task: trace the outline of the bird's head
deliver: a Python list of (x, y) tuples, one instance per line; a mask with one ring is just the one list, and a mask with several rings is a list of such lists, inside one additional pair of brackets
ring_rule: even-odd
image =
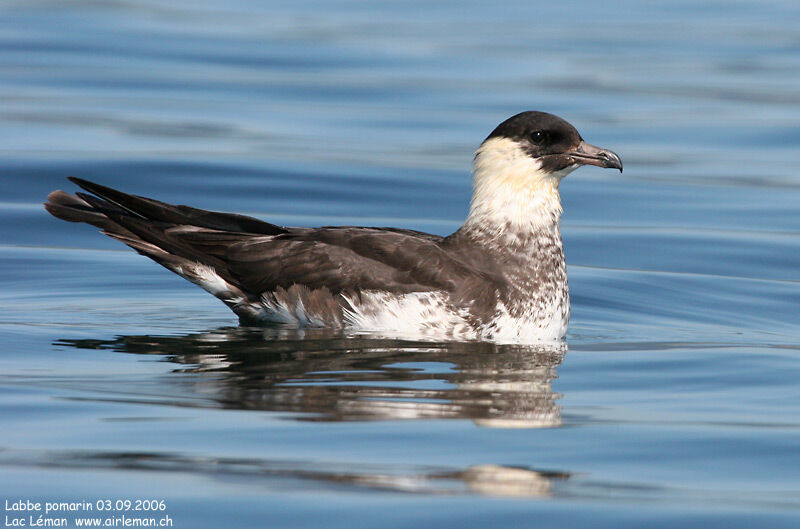
[(556, 116), (545, 112), (527, 111), (513, 116), (497, 126), (476, 151), (474, 165), (474, 191), (470, 216), (471, 220), (487, 223), (511, 225), (541, 224), (559, 220), (561, 209), (558, 186), (562, 178), (582, 165), (591, 165), (622, 170), (622, 160), (614, 152), (586, 143), (572, 124)]
[(618, 155), (611, 151), (591, 145), (585, 142), (578, 131), (568, 122), (552, 114), (534, 111), (527, 111), (515, 115), (498, 125), (482, 144), (479, 153), (487, 152), (497, 148), (503, 151), (516, 149), (523, 155), (529, 158), (545, 173), (557, 173), (569, 169), (573, 170), (581, 165), (595, 165), (600, 167), (622, 169), (622, 162)]

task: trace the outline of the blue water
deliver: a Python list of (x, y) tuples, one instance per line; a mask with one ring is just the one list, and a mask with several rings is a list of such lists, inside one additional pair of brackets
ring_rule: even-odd
[[(176, 527), (704, 527), (797, 527), (800, 523), (800, 9), (796, 1), (684, 2), (261, 2), (238, 0), (66, 2), (0, 1), (0, 418), (0, 498), (37, 500), (162, 499)], [(584, 167), (562, 183), (564, 235), (574, 311), (565, 349), (396, 341), (323, 332), (237, 329), (234, 316), (215, 299), (88, 227), (58, 222), (40, 204), (53, 188), (75, 189), (64, 177), (78, 176), (170, 202), (249, 214), (289, 225), (357, 224), (401, 226), (445, 234), (457, 228), (468, 210), (471, 152), (498, 122), (525, 108), (552, 111), (576, 125), (587, 141), (613, 149), (625, 160), (624, 174)]]

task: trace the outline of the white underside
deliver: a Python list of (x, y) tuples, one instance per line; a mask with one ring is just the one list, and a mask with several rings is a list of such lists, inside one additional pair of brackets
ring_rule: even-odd
[(440, 292), (415, 293), (396, 296), (386, 292), (362, 293), (362, 302), (357, 305), (348, 300), (350, 308), (345, 310), (345, 320), (348, 327), (355, 330), (378, 332), (385, 335), (426, 338), (473, 340), (479, 339), (502, 343), (534, 343), (560, 341), (566, 334), (568, 318), (561, 315), (569, 313), (561, 307), (546, 307), (543, 313), (525, 319), (512, 317), (501, 303), (495, 309), (496, 316), (489, 322), (477, 328), (469, 325), (466, 310), (456, 311), (447, 306), (445, 294)]
[(444, 295), (437, 292), (414, 293), (396, 296), (389, 292), (375, 292), (362, 293), (359, 303), (346, 297), (347, 305), (344, 314), (345, 325), (353, 330), (374, 331), (384, 333), (395, 333), (399, 335), (424, 337), (439, 336), (460, 339), (471, 339), (475, 337), (463, 315), (446, 308), (444, 304)]
[[(362, 292), (358, 301), (344, 296), (345, 305), (343, 323), (346, 328), (357, 331), (376, 332), (386, 336), (427, 339), (485, 340), (502, 343), (534, 343), (558, 341), (566, 335), (568, 310), (560, 306), (545, 307), (540, 313), (523, 318), (514, 318), (502, 304), (495, 307), (495, 317), (489, 322), (477, 328), (469, 324), (466, 310), (453, 310), (446, 302), (447, 296), (442, 292), (427, 292), (396, 295), (382, 291)], [(207, 291), (225, 301), (231, 308), (247, 311), (248, 315), (264, 322), (283, 324), (301, 327), (324, 327), (325, 323), (319, 316), (308, 312), (301, 302), (290, 306), (263, 298), (260, 303), (247, 302), (242, 298), (231, 296), (233, 287), (209, 267), (198, 264), (191, 269), (192, 280)], [(186, 277), (187, 270), (179, 269), (177, 271)]]

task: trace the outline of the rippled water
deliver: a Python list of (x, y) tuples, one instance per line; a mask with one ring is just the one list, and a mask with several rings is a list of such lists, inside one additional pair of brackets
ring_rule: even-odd
[[(6, 499), (163, 498), (176, 527), (528, 526), (573, 527), (797, 527), (800, 519), (800, 11), (795, 1), (608, 3), (424, 2), (64, 1), (0, 1), (0, 222), (0, 476), (0, 495)], [(564, 233), (574, 311), (564, 349), (515, 347), (476, 343), (419, 343), (324, 332), (240, 329), (227, 309), (202, 291), (84, 226), (55, 221), (39, 205), (51, 189), (73, 187), (64, 178), (70, 174), (172, 202), (245, 213), (292, 225), (345, 224), (393, 225), (449, 234), (464, 219), (470, 192), (469, 168), (473, 149), (500, 120), (528, 107), (553, 112), (574, 123), (588, 141), (614, 149), (626, 161), (623, 175), (586, 167), (563, 182)]]

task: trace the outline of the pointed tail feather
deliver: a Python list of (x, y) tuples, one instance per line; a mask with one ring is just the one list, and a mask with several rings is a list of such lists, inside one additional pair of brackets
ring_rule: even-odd
[[(127, 245), (139, 253), (149, 258), (204, 289), (221, 300), (238, 315), (243, 322), (251, 322), (260, 320), (264, 311), (261, 304), (244, 293), (220, 258), (221, 248), (212, 248), (215, 244), (210, 240), (195, 244), (170, 235), (169, 230), (175, 230), (176, 235), (195, 230), (213, 234), (218, 241), (216, 246), (226, 246), (253, 235), (241, 232), (217, 231), (212, 228), (198, 227), (189, 217), (203, 218), (203, 210), (196, 210), (193, 215), (182, 214), (179, 208), (184, 206), (174, 206), (149, 199), (127, 195), (118, 191), (81, 180), (70, 178), (82, 187), (98, 196), (81, 193), (74, 195), (58, 190), (49, 194), (44, 205), (47, 211), (56, 217), (71, 222), (84, 222), (102, 229), (105, 234)], [(256, 222), (266, 225), (268, 231), (273, 225), (245, 217), (235, 216), (231, 219), (223, 218), (226, 214), (218, 214), (217, 218), (205, 216), (205, 225), (214, 224), (214, 219), (223, 219), (218, 223), (241, 227), (239, 223)]]
[(174, 205), (148, 198), (125, 193), (115, 189), (74, 177), (68, 179), (84, 189), (133, 216), (153, 220), (177, 224), (184, 224), (217, 230), (241, 232), (265, 235), (277, 235), (288, 232), (287, 229), (255, 218), (242, 215), (209, 211), (182, 205)]
[(84, 199), (57, 189), (48, 195), (47, 200), (44, 204), (45, 209), (54, 216), (60, 219), (70, 222), (80, 222), (87, 223), (102, 229), (110, 234), (112, 233), (120, 235), (132, 235), (129, 231), (114, 222), (104, 213)]

